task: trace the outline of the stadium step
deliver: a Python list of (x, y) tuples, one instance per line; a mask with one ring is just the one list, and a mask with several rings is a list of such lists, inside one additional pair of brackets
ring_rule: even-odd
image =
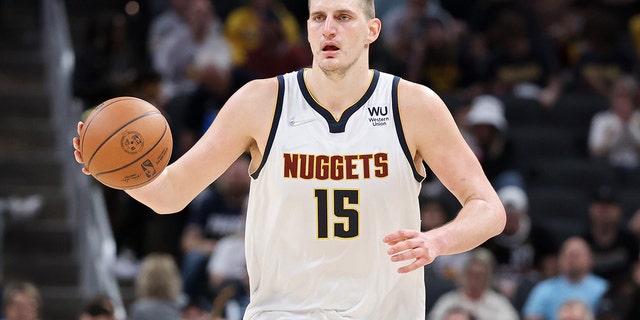
[(82, 274), (75, 249), (75, 234), (67, 212), (70, 205), (66, 199), (63, 180), (62, 160), (56, 149), (56, 130), (53, 123), (44, 56), (41, 47), (41, 23), (39, 19), (41, 7), (39, 1), (8, 1), (6, 10), (10, 12), (0, 22), (0, 102), (0, 189), (0, 199), (5, 200), (14, 197), (38, 196), (42, 205), (33, 217), (18, 217), (5, 212), (2, 216), (3, 222), (2, 283), (14, 280), (33, 282), (41, 292), (43, 305), (40, 319), (77, 319), (79, 310), (84, 302), (80, 289), (80, 278)]

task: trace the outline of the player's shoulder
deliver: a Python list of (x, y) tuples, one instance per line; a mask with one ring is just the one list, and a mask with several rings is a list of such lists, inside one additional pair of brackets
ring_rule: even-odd
[(251, 80), (242, 86), (230, 97), (222, 108), (221, 112), (241, 119), (249, 128), (251, 123), (261, 123), (265, 119), (270, 119), (273, 114), (277, 102), (278, 88), (278, 82), (277, 78), (268, 78), (264, 79)]
[(398, 86), (398, 105), (401, 110), (409, 108), (414, 109), (418, 108), (424, 110), (422, 111), (444, 108), (444, 103), (438, 94), (428, 87), (424, 85), (403, 79), (400, 79)]
[(232, 97), (235, 100), (242, 102), (248, 103), (265, 102), (272, 99), (276, 99), (278, 88), (278, 82), (277, 77), (271, 77), (273, 78), (268, 78), (252, 80), (243, 85)]
[(398, 84), (398, 93), (400, 98), (404, 99), (427, 100), (440, 100), (439, 96), (430, 88), (424, 85), (401, 78)]

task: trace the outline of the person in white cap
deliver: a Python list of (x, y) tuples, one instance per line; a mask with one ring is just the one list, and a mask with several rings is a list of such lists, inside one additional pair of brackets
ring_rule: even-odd
[(516, 169), (512, 146), (506, 135), (508, 124), (504, 114), (504, 107), (502, 101), (498, 98), (492, 95), (481, 95), (474, 98), (471, 103), (471, 107), (466, 119), (469, 126), (470, 134), (467, 139), (479, 160), (488, 178), (496, 189), (509, 185), (513, 185), (523, 187), (524, 185), (522, 174)]

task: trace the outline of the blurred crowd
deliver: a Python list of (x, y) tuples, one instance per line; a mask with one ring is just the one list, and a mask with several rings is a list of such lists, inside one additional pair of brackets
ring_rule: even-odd
[[(381, 38), (371, 47), (371, 67), (429, 86), (444, 99), (506, 207), (508, 219), (504, 232), (472, 252), (439, 258), (425, 269), (428, 319), (575, 319), (640, 319), (640, 169), (640, 68), (640, 0), (376, 0), (377, 15), (383, 22)], [(109, 98), (122, 95), (138, 96), (156, 105), (168, 118), (174, 138), (173, 161), (192, 146), (213, 120), (221, 106), (234, 91), (252, 79), (270, 77), (309, 66), (312, 58), (306, 40), (307, 0), (142, 0), (117, 1), (87, 17), (83, 31), (74, 42), (76, 57), (72, 91), (88, 111)], [(104, 188), (108, 209), (120, 256), (113, 270), (122, 279), (136, 279), (136, 301), (127, 308), (130, 319), (240, 319), (249, 299), (243, 247), (244, 209), (250, 181), (248, 174), (249, 158), (243, 157), (178, 215), (157, 215), (122, 192)], [(424, 231), (448, 222), (459, 208), (459, 203), (448, 194), (434, 175), (427, 176), (420, 199)]]

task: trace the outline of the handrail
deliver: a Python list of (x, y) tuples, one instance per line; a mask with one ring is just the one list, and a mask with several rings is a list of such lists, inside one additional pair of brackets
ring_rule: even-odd
[(60, 0), (41, 0), (42, 30), (43, 49), (47, 75), (49, 94), (51, 101), (53, 125), (58, 132), (56, 154), (63, 166), (64, 192), (69, 204), (67, 219), (68, 223), (75, 232), (76, 249), (82, 275), (79, 275), (80, 291), (85, 298), (90, 298), (98, 294), (104, 294), (112, 300), (116, 309), (116, 320), (126, 319), (126, 314), (117, 280), (110, 269), (115, 259), (115, 243), (107, 215), (106, 207), (102, 193), (98, 186), (80, 172), (79, 168), (72, 160), (70, 141), (75, 134), (75, 122), (79, 119), (83, 108), (77, 100), (72, 97), (71, 82), (75, 59), (64, 2)]

